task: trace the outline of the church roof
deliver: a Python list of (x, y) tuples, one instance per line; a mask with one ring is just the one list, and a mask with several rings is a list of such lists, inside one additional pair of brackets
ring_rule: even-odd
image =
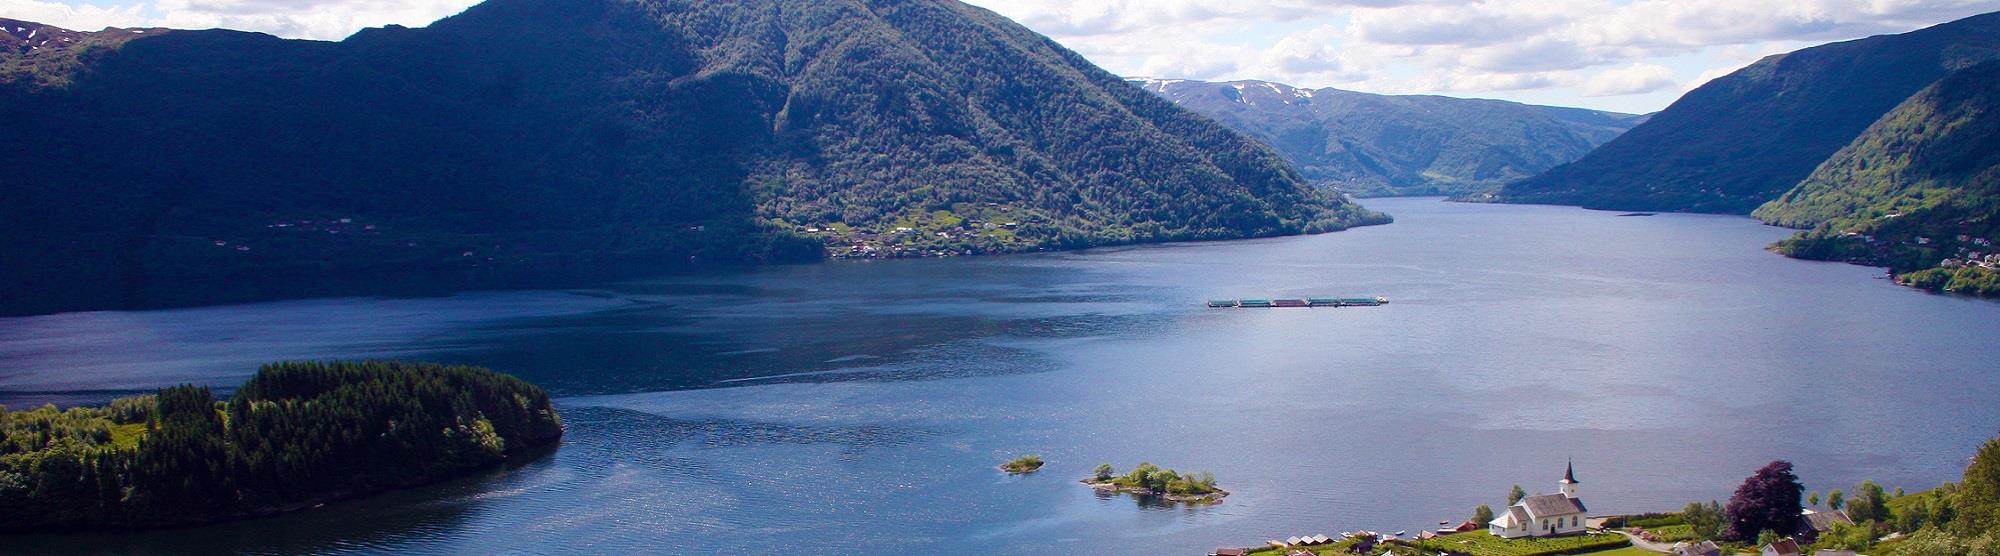
[(1490, 525), (1504, 529), (1509, 529), (1514, 528), (1527, 521), (1528, 517), (1524, 509), (1518, 506), (1509, 507), (1505, 513), (1500, 514), (1498, 518), (1492, 521)]
[(1565, 476), (1562, 481), (1563, 483), (1572, 484), (1578, 483), (1574, 476), (1574, 469), (1573, 462), (1570, 462), (1566, 470)]
[(1540, 518), (1588, 512), (1579, 499), (1571, 498), (1558, 493), (1525, 497), (1516, 507), (1524, 508), (1533, 518)]

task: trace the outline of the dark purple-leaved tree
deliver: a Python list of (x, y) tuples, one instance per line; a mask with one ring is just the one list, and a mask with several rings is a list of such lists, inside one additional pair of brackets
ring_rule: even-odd
[(1727, 539), (1749, 543), (1756, 540), (1761, 532), (1768, 530), (1782, 537), (1795, 534), (1801, 522), (1801, 500), (1804, 489), (1793, 472), (1793, 464), (1781, 460), (1771, 462), (1746, 479), (1731, 498), (1726, 509), (1728, 524)]

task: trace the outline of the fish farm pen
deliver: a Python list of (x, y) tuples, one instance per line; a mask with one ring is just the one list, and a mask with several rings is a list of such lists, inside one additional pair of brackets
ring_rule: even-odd
[(1388, 298), (1378, 296), (1370, 298), (1336, 298), (1332, 297), (1288, 298), (1258, 298), (1211, 300), (1206, 304), (1212, 308), (1278, 308), (1323, 307), (1376, 306), (1388, 304)]

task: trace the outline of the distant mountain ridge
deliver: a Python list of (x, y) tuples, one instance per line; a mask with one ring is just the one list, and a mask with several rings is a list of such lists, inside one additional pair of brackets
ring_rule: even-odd
[(66, 84), (68, 75), (76, 71), (84, 53), (112, 49), (129, 40), (163, 33), (171, 30), (158, 28), (108, 28), (94, 32), (80, 32), (40, 23), (4, 18), (0, 18), (0, 83), (13, 83), (25, 80), (36, 86), (57, 86)]
[(1770, 57), (1697, 88), (1643, 124), (1573, 162), (1507, 185), (1489, 198), (1500, 202), (1568, 204), (1600, 209), (1704, 212), (1744, 214), (1792, 189), (1822, 163), (1901, 102), (1951, 72), (2000, 55), (2000, 13), (1972, 17), (1903, 34), (1879, 36), (1813, 47)]
[[(113, 30), (92, 34), (10, 22), (0, 64), (0, 140), (0, 163), (10, 178), (0, 184), (0, 288), (9, 291), (0, 313), (207, 302), (228, 299), (512, 284), (518, 276), (572, 275), (724, 262), (810, 260), (828, 256), (934, 256), (1331, 231), (1387, 219), (1310, 186), (1266, 146), (1125, 83), (1051, 41), (993, 13), (950, 0), (491, 0), (425, 28), (370, 28), (340, 42), (297, 41), (234, 31)], [(51, 32), (73, 40), (32, 45)]]
[(1418, 95), (1380, 95), (1329, 88), (1309, 89), (1263, 81), (1206, 82), (1193, 80), (1129, 78), (1131, 82), (1270, 144), (1296, 164), (1308, 180), (1360, 195), (1452, 195), (1486, 190), (1572, 161), (1645, 120), (1645, 116), (1572, 108), (1529, 105), (1506, 101)]

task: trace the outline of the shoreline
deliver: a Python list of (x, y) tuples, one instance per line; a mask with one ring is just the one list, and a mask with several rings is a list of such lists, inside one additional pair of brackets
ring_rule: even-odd
[(24, 529), (0, 527), (0, 539), (17, 536), (97, 534), (102, 533), (132, 533), (166, 530), (191, 530), (233, 523), (266, 519), (310, 511), (329, 505), (362, 500), (392, 493), (415, 490), (487, 474), (509, 471), (548, 456), (560, 449), (562, 436), (559, 435), (544, 442), (503, 452), (505, 458), (490, 465), (452, 471), (407, 483), (375, 490), (343, 492), (291, 503), (258, 507), (239, 512), (209, 516), (186, 521), (140, 524), (112, 524), (82, 527), (61, 527), (37, 529)]

